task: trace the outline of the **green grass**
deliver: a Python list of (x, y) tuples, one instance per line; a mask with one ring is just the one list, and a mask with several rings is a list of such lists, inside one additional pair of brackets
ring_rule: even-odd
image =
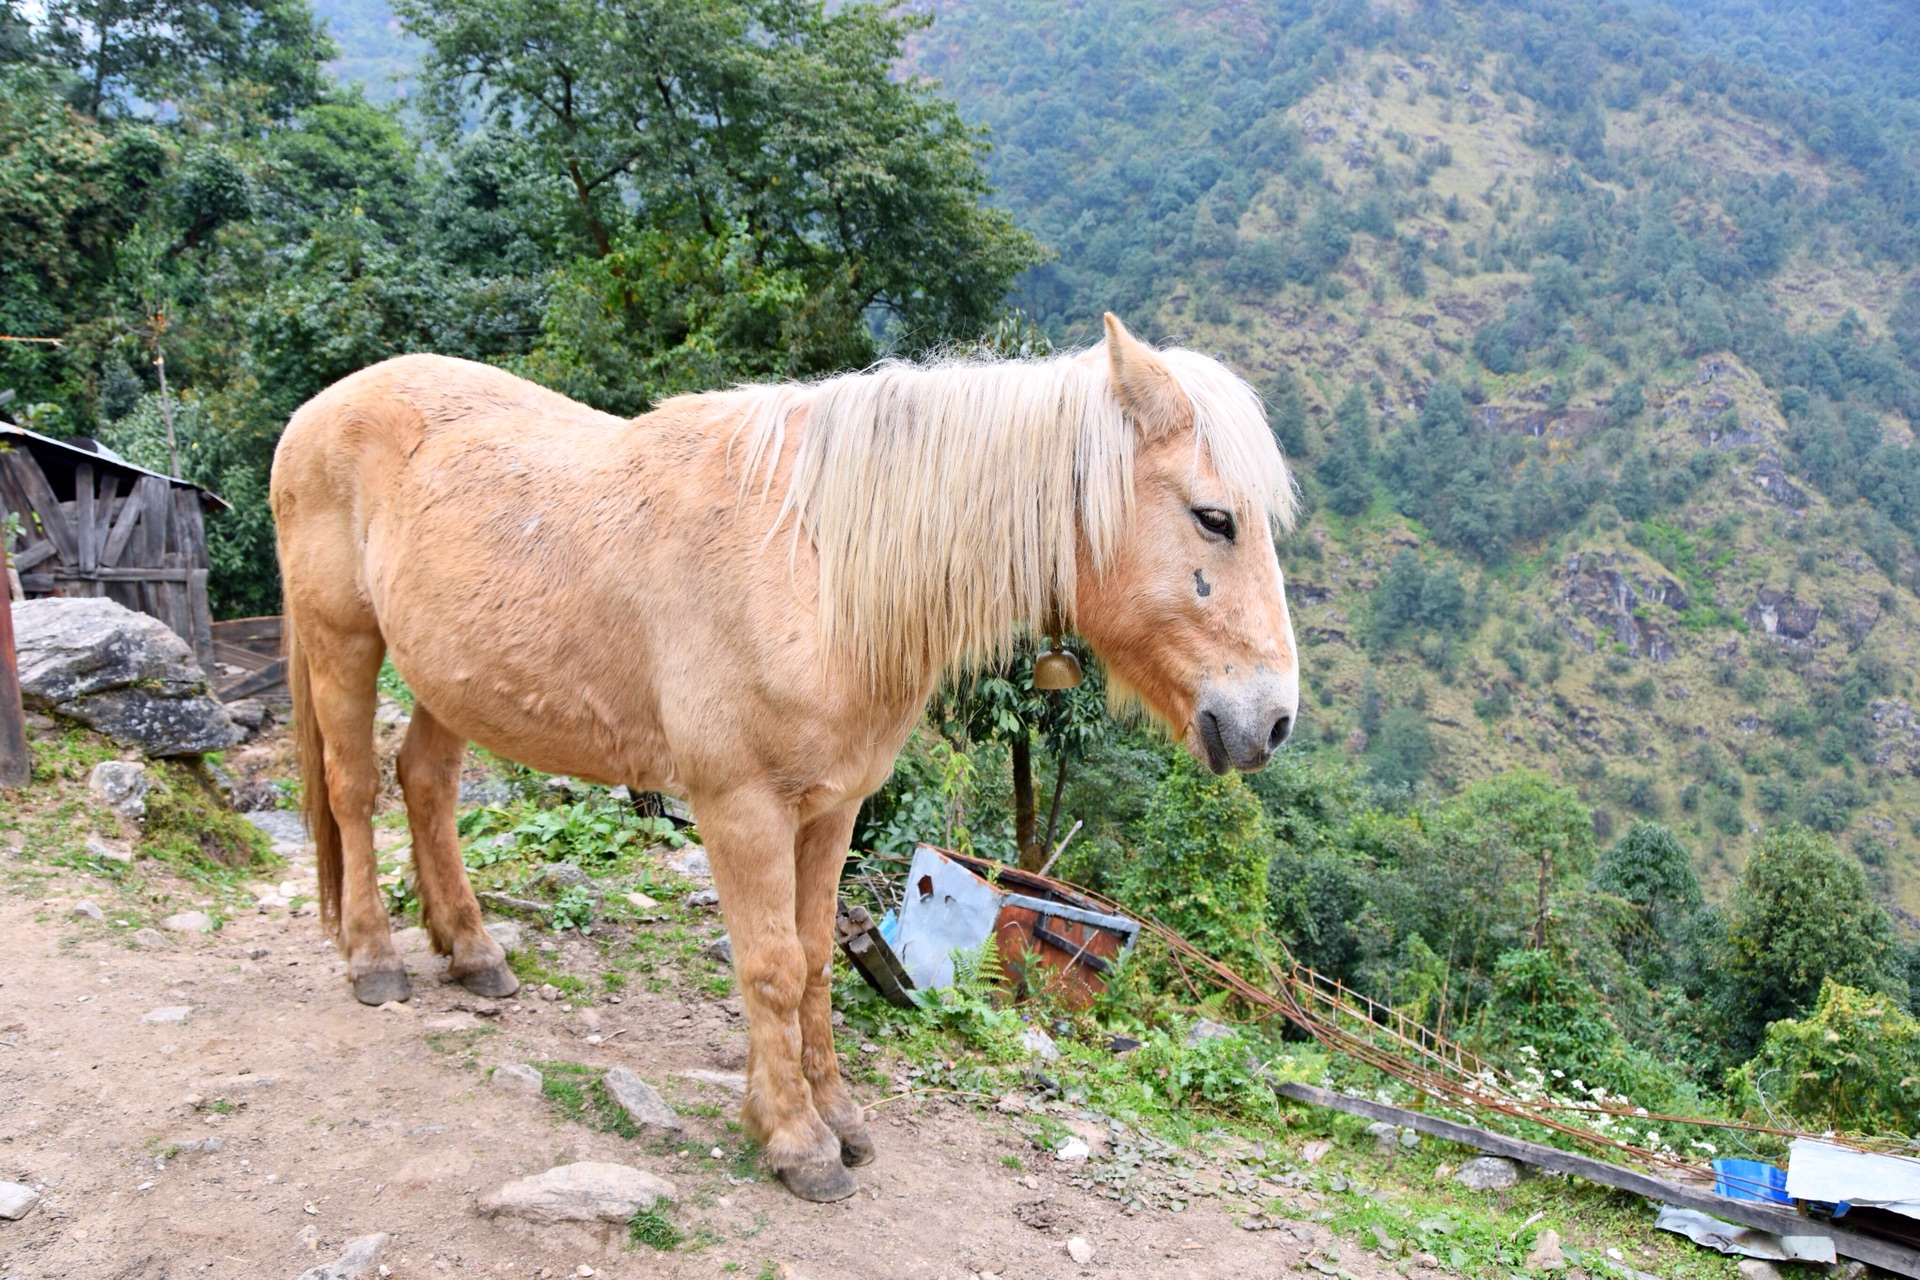
[(624, 1109), (613, 1098), (602, 1081), (603, 1069), (582, 1064), (541, 1062), (533, 1064), (542, 1072), (542, 1092), (552, 1108), (567, 1120), (627, 1139), (637, 1138), (640, 1131)]
[(635, 1215), (630, 1224), (629, 1237), (635, 1245), (643, 1245), (659, 1251), (671, 1251), (679, 1247), (686, 1239), (684, 1233), (669, 1219), (656, 1209), (650, 1209)]

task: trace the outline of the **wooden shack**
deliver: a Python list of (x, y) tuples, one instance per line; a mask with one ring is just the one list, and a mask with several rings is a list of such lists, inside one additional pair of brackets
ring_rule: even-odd
[(224, 499), (191, 483), (140, 468), (103, 449), (58, 441), (21, 427), (0, 423), (0, 528), (9, 512), (19, 517), (19, 531), (8, 547), (25, 596), (103, 596), (160, 620), (187, 641), (204, 669), (214, 674), (215, 645), (208, 589), (209, 559), (203, 521), (205, 512), (228, 509)]

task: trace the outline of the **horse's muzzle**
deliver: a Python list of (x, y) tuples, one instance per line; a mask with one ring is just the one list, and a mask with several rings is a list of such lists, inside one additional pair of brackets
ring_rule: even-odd
[(1250, 680), (1229, 684), (1210, 682), (1202, 691), (1196, 707), (1194, 724), (1207, 763), (1214, 773), (1224, 775), (1232, 769), (1250, 773), (1264, 767), (1292, 732), (1298, 712), (1297, 674), (1289, 673), (1284, 676), (1262, 672)]

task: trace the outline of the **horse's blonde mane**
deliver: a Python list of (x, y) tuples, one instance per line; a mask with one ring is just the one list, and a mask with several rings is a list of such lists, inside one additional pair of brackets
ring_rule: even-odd
[[(1074, 622), (1078, 540), (1083, 535), (1096, 571), (1109, 562), (1132, 517), (1136, 429), (1115, 393), (1104, 353), (1029, 360), (950, 358), (927, 363), (894, 362), (812, 384), (750, 388), (742, 484), (770, 483), (790, 417), (804, 410), (804, 432), (776, 528), (790, 516), (818, 550), (822, 644), (851, 658), (881, 689), (911, 689), (937, 674), (1004, 655), (1021, 629), (1034, 633)], [(1157, 352), (1195, 408), (1195, 467), (1209, 458), (1247, 528), (1291, 527), (1298, 499), (1255, 390), (1217, 361), (1183, 349)]]

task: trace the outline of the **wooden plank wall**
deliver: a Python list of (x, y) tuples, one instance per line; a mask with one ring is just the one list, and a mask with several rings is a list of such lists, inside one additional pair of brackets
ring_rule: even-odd
[(198, 492), (152, 476), (138, 476), (124, 492), (121, 474), (83, 462), (76, 469), (75, 499), (60, 503), (30, 453), (21, 448), (0, 451), (0, 520), (7, 511), (20, 515), (23, 529), (13, 560), (26, 594), (105, 597), (159, 619), (189, 643), (203, 667), (211, 671), (214, 655), (208, 584), (208, 556)]

